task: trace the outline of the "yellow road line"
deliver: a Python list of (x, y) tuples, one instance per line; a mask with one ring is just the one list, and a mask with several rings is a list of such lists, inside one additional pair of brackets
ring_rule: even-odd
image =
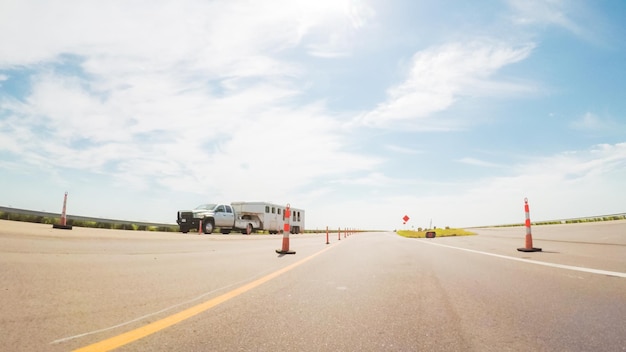
[(109, 351), (120, 347), (167, 328), (199, 314), (263, 284), (281, 275), (310, 260), (333, 247), (332, 245), (299, 261), (231, 291), (202, 303), (139, 328), (121, 334), (95, 343), (75, 350), (75, 352)]

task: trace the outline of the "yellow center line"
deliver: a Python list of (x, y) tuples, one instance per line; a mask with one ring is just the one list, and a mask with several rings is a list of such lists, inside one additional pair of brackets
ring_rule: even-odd
[(276, 271), (224, 294), (192, 307), (149, 324), (141, 327), (78, 349), (74, 350), (76, 352), (109, 351), (120, 347), (162, 330), (172, 326), (183, 321), (208, 310), (231, 299), (263, 284), (285, 273), (310, 260), (335, 246), (334, 244), (297, 262)]

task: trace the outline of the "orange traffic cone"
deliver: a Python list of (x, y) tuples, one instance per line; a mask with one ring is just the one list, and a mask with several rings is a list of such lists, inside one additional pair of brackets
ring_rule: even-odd
[(287, 204), (286, 208), (283, 213), (283, 220), (285, 221), (283, 231), (282, 247), (280, 250), (276, 249), (276, 253), (283, 254), (294, 254), (297, 252), (289, 250), (289, 243), (290, 225), (290, 221), (291, 213), (289, 204)]
[(66, 209), (67, 199), (68, 192), (65, 192), (65, 193), (62, 212), (59, 224), (53, 224), (53, 228), (70, 230), (72, 229), (72, 225), (67, 225)]
[(526, 198), (524, 199), (525, 205), (525, 224), (526, 230), (525, 243), (525, 247), (516, 249), (522, 252), (535, 252), (542, 251), (542, 249), (540, 248), (533, 247), (531, 229), (531, 224), (530, 220), (529, 211), (528, 199)]

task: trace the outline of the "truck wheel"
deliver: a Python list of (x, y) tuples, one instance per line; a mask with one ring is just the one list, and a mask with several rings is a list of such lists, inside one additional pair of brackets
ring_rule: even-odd
[(210, 234), (213, 232), (214, 226), (212, 221), (207, 219), (206, 218), (203, 222), (204, 226), (204, 233), (206, 234)]

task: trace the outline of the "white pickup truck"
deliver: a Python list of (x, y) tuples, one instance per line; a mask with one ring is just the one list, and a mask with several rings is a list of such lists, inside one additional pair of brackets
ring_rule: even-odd
[(261, 227), (260, 221), (257, 217), (247, 214), (238, 216), (232, 206), (227, 204), (204, 204), (197, 207), (193, 210), (183, 211), (178, 211), (177, 216), (177, 222), (182, 233), (187, 233), (191, 230), (202, 231), (206, 234), (212, 233), (214, 229), (219, 228), (221, 233), (228, 234), (233, 230), (239, 231), (243, 234), (250, 234)]

